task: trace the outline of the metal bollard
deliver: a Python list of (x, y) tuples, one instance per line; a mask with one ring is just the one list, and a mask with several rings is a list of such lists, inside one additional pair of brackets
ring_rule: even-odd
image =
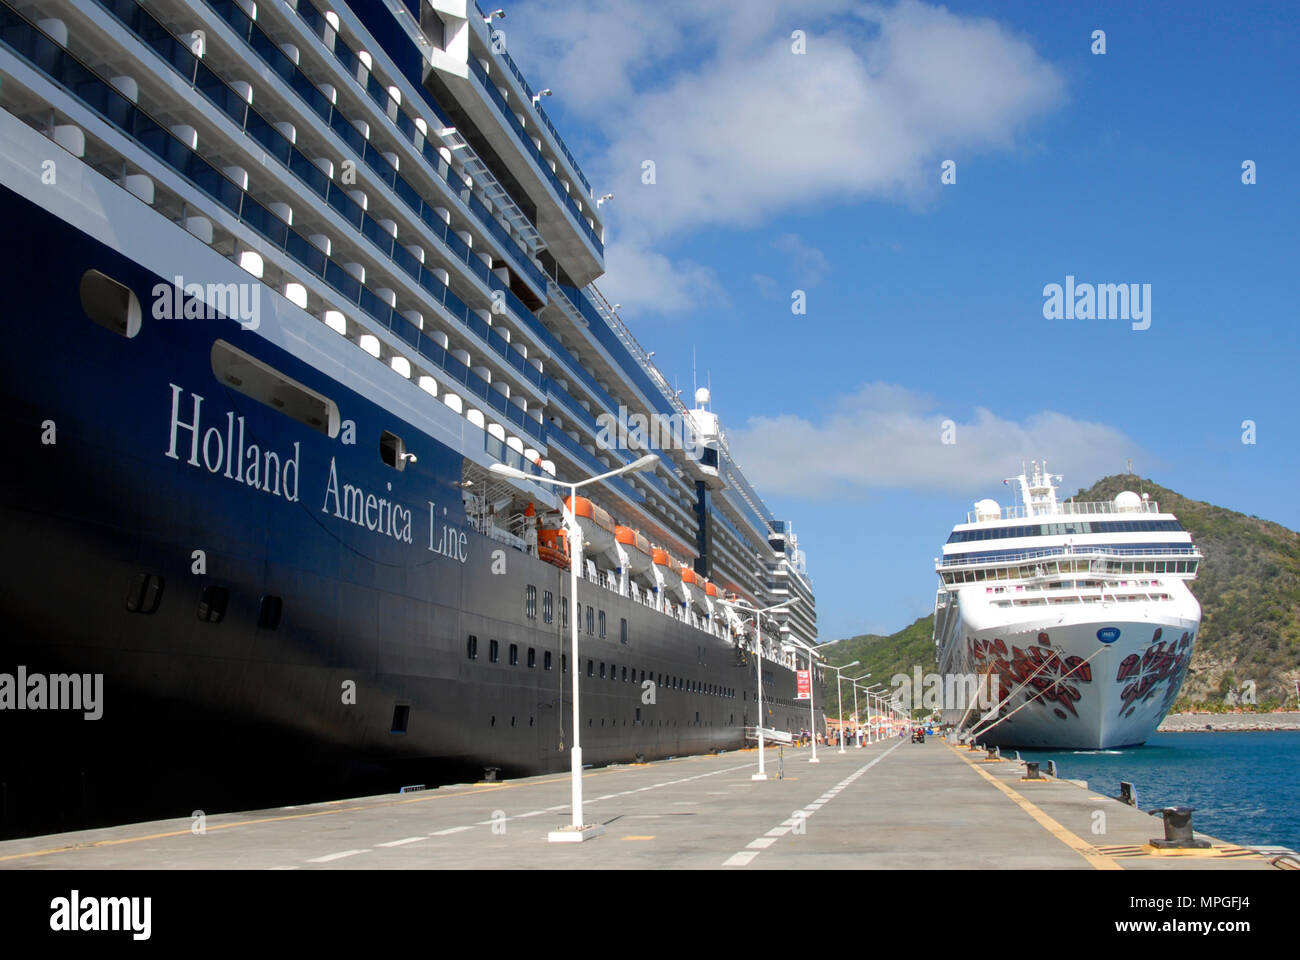
[(1131, 782), (1120, 781), (1120, 794), (1116, 799), (1125, 804), (1135, 807), (1138, 806), (1135, 787)]
[(645, 763), (645, 758), (643, 753), (636, 753), (634, 759), (634, 763), (641, 764)]
[(986, 760), (995, 760), (1000, 759), (999, 754), (999, 748), (995, 746), (996, 747), (990, 747), (986, 749)]
[(485, 767), (484, 781), (489, 782), (497, 782), (500, 771), (500, 767)]
[(1159, 815), (1163, 818), (1165, 837), (1161, 839), (1152, 839), (1148, 842), (1153, 846), (1164, 849), (1208, 848), (1212, 845), (1207, 841), (1195, 839), (1191, 823), (1191, 815), (1194, 809), (1188, 806), (1171, 806), (1148, 811), (1152, 815)]
[(1047, 771), (1048, 775), (1054, 778), (1058, 776), (1056, 764), (1054, 760), (1047, 760)]
[(1015, 762), (1024, 762), (1021, 756), (1020, 751), (1016, 750), (1015, 753)]
[(1023, 779), (1028, 780), (1044, 780), (1039, 771), (1039, 761), (1025, 761), (1026, 771)]
[(969, 744), (969, 750), (972, 752), (979, 751), (980, 747), (973, 739)]

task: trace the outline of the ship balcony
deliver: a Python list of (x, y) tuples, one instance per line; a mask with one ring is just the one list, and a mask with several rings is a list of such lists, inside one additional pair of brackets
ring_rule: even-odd
[(436, 49), (426, 65), (424, 84), (429, 93), (442, 104), (459, 133), (484, 157), (495, 157), (499, 163), (494, 173), (508, 185), (515, 185), (536, 209), (534, 221), (552, 255), (581, 287), (604, 273), (603, 227), (598, 221), (590, 190), (570, 169), (564, 150), (552, 150), (553, 157), (543, 151), (553, 136), (524, 87), (490, 50), (491, 41), (480, 18), (464, 22), (440, 9), (445, 24), (444, 36), (451, 39), (444, 48), (433, 39)]
[(936, 562), (936, 570), (957, 567), (987, 567), (1040, 559), (1067, 556), (1086, 558), (1132, 557), (1161, 559), (1172, 558), (1200, 560), (1204, 557), (1194, 545), (1171, 544), (1156, 548), (1152, 546), (1130, 547), (1099, 545), (1064, 545), (1060, 547), (1036, 550), (1000, 553), (995, 556), (978, 556), (955, 554), (945, 556)]

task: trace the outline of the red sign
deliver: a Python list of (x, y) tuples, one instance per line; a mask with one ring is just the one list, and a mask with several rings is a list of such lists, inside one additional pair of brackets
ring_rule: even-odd
[(797, 690), (796, 699), (811, 699), (810, 670), (797, 670)]

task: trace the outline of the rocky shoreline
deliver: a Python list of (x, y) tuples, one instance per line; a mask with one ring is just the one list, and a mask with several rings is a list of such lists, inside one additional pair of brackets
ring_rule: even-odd
[(1300, 730), (1300, 712), (1275, 712), (1271, 713), (1180, 713), (1167, 715), (1156, 732), (1259, 731)]

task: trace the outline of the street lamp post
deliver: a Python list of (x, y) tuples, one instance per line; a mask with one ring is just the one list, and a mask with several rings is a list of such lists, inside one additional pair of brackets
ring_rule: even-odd
[(804, 649), (809, 654), (809, 689), (810, 711), (810, 726), (812, 753), (809, 763), (819, 763), (816, 751), (815, 697), (813, 690), (813, 684), (815, 673), (814, 657), (821, 659), (823, 658), (810, 646), (796, 638), (792, 637), (794, 644)]
[(795, 597), (781, 603), (760, 609), (756, 609), (747, 605), (726, 601), (731, 606), (754, 614), (756, 633), (756, 657), (758, 722), (757, 727), (759, 766), (758, 773), (752, 775), (752, 780), (766, 780), (763, 731), (762, 676), (762, 660), (761, 615), (783, 609), (799, 601), (800, 597)]
[(622, 474), (642, 470), (659, 460), (657, 454), (647, 454), (637, 460), (618, 469), (578, 482), (561, 481), (555, 478), (530, 474), (504, 464), (492, 464), (489, 469), (499, 475), (569, 488), (570, 496), (564, 515), (569, 531), (570, 591), (569, 606), (571, 637), (572, 718), (571, 783), (572, 823), (569, 828), (549, 832), (548, 840), (556, 842), (580, 842), (604, 832), (599, 826), (585, 824), (583, 819), (582, 756), (580, 741), (579, 679), (580, 669), (578, 637), (577, 568), (574, 546), (581, 534), (576, 513), (577, 489)]
[(810, 734), (812, 754), (809, 763), (819, 763), (816, 748), (815, 700), (814, 687), (815, 674), (814, 651), (808, 647), (809, 665)]
[(841, 688), (842, 671), (851, 667), (860, 665), (860, 661), (856, 660), (842, 666), (831, 666), (837, 673), (838, 736), (839, 740), (839, 753), (845, 753), (843, 729), (842, 692)]
[(880, 738), (878, 734), (873, 741), (872, 736), (872, 705), (874, 700), (878, 699), (873, 692), (882, 685), (878, 683), (864, 689), (866, 696), (868, 713), (867, 736), (867, 743), (879, 742)]
[(858, 682), (871, 676), (870, 672), (859, 677), (850, 679), (854, 695), (854, 705), (855, 739), (860, 744), (860, 738), (858, 735), (858, 730), (860, 726), (860, 720), (858, 712), (857, 697)]

